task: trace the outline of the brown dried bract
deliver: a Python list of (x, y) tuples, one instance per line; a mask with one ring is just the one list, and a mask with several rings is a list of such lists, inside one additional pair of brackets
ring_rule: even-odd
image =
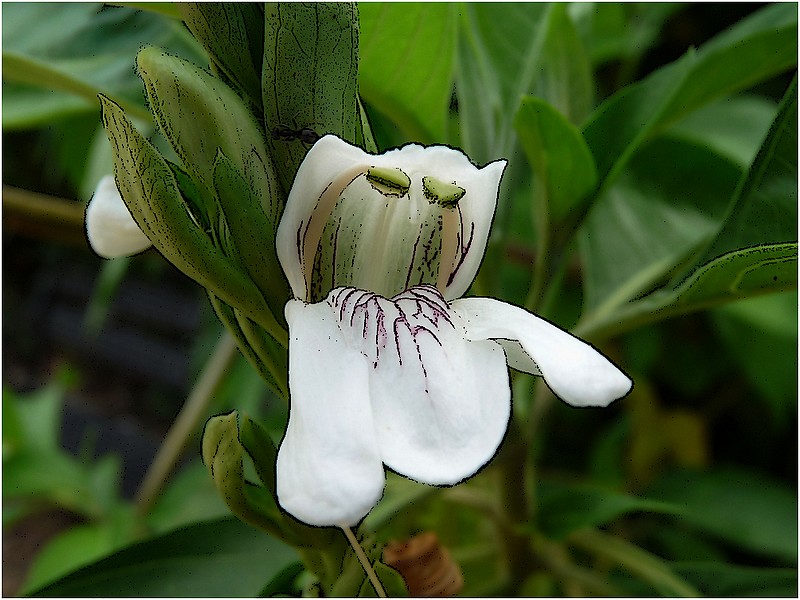
[(450, 597), (455, 595), (463, 588), (463, 576), (459, 565), (454, 561), (446, 548), (441, 545), (435, 533), (425, 532), (402, 542), (390, 542), (385, 548), (383, 554), (384, 562), (398, 571), (405, 581), (412, 597)]

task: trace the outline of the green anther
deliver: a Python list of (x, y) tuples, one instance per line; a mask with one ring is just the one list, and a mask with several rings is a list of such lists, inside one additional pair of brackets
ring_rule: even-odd
[(407, 194), (411, 183), (410, 178), (401, 170), (397, 168), (373, 167), (367, 171), (366, 178), (371, 185), (375, 189), (385, 196), (394, 196), (399, 197)]
[(454, 208), (467, 191), (453, 183), (447, 183), (426, 175), (422, 180), (424, 194), (431, 204), (437, 203), (444, 208)]

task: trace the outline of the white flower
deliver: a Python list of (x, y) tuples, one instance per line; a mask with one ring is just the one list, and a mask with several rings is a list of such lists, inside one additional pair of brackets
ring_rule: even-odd
[(452, 485), (474, 474), (493, 457), (505, 433), (510, 415), (510, 391), (507, 365), (542, 377), (556, 395), (574, 406), (605, 406), (630, 391), (632, 381), (590, 345), (518, 307), (489, 298), (459, 298), (471, 284), (483, 257), (505, 161), (497, 161), (478, 169), (458, 149), (410, 145), (375, 156), (330, 135), (313, 145), (299, 169), (277, 233), (278, 256), (296, 297), (285, 306), (290, 333), (289, 376), (291, 399), (289, 422), (277, 459), (277, 492), (280, 505), (297, 518), (312, 525), (352, 526), (365, 516), (382, 496), (385, 465), (404, 476), (433, 485)]
[(141, 252), (152, 245), (150, 241), (137, 225), (123, 201), (117, 188), (113, 176), (109, 175), (101, 179), (92, 198), (88, 204), (85, 217), (86, 223), (87, 238), (93, 250), (103, 258), (112, 258), (131, 255)]

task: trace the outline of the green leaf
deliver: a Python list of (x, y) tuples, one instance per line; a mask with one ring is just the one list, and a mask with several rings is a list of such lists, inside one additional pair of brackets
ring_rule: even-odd
[(654, 485), (648, 492), (649, 497), (680, 505), (683, 509), (680, 519), (698, 529), (745, 550), (761, 555), (778, 558), (794, 566), (797, 560), (797, 499), (793, 490), (762, 475), (740, 469), (730, 468), (721, 468), (708, 472), (683, 471), (670, 474)]
[(669, 597), (698, 597), (699, 593), (695, 588), (677, 574), (665, 560), (631, 543), (619, 536), (609, 534), (596, 530), (583, 530), (573, 534), (568, 541), (604, 559), (616, 563), (639, 579), (647, 583), (662, 595)]
[(532, 167), (545, 201), (550, 218), (556, 222), (563, 220), (593, 190), (596, 183), (596, 170), (592, 156), (579, 130), (551, 105), (539, 98), (525, 97), (522, 102), (515, 118), (515, 125), (521, 144)]
[(797, 241), (797, 162), (798, 130), (797, 80), (796, 76), (784, 97), (774, 122), (748, 174), (741, 182), (726, 218), (713, 241), (696, 264), (703, 264), (726, 253), (750, 246)]
[[(669, 285), (637, 301), (620, 306), (621, 302), (646, 289), (647, 285), (676, 266), (677, 249), (686, 251), (692, 231), (684, 224), (683, 241), (672, 239), (672, 250), (663, 245), (660, 255), (658, 251), (666, 232), (657, 233), (651, 229), (660, 220), (657, 215), (633, 223), (627, 235), (619, 232), (625, 220), (614, 215), (612, 203), (605, 202), (595, 206), (585, 226), (582, 243), (587, 263), (586, 285), (588, 298), (596, 304), (600, 295), (614, 293), (592, 314), (588, 314), (578, 330), (602, 335), (752, 295), (795, 288), (797, 284), (796, 264), (797, 260), (797, 86), (795, 81), (786, 94), (768, 135), (748, 173), (743, 175), (728, 206), (726, 216), (715, 229), (716, 233), (695, 255), (689, 263), (695, 266), (675, 275)], [(674, 226), (693, 213), (686, 209), (679, 215), (664, 215), (663, 220)], [(702, 186), (714, 182), (713, 177), (723, 175), (721, 166), (704, 173)], [(666, 142), (662, 140), (641, 151), (630, 166), (634, 167), (655, 147)], [(703, 194), (706, 203), (719, 192), (718, 184)], [(650, 238), (646, 243), (641, 235), (651, 227)], [(623, 205), (628, 212), (632, 205), (630, 197)], [(611, 189), (609, 198), (613, 199), (618, 185)], [(698, 240), (702, 239), (699, 228), (695, 227)], [(604, 214), (613, 221), (601, 222)], [(628, 283), (614, 291), (627, 277)], [(692, 176), (690, 167), (685, 177)]]
[(65, 389), (63, 384), (56, 380), (37, 391), (20, 396), (4, 385), (2, 398), (3, 420), (3, 460), (18, 451), (31, 450), (47, 453), (59, 450), (58, 441), (59, 437)]
[(697, 587), (700, 592), (709, 597), (797, 597), (798, 589), (797, 583), (798, 577), (797, 568), (763, 568), (714, 562), (682, 562), (673, 564), (674, 570)]
[(749, 168), (768, 132), (777, 112), (777, 107), (774, 102), (762, 97), (751, 95), (741, 95), (724, 99), (694, 111), (667, 130), (665, 135), (682, 139), (705, 145), (718, 154), (732, 160), (744, 170)]
[(712, 307), (727, 302), (766, 293), (797, 289), (797, 243), (759, 246), (729, 253), (703, 266), (676, 287), (662, 289), (605, 315), (597, 314), (581, 323), (575, 330), (575, 335), (590, 336), (594, 339), (622, 332), (641, 325)]
[(180, 2), (175, 5), (187, 26), (197, 40), (201, 42), (217, 67), (229, 78), (234, 81), (256, 107), (261, 108), (261, 64), (263, 52), (264, 15), (262, 6), (255, 3), (186, 3)]
[(527, 95), (538, 96), (550, 103), (571, 120), (581, 119), (591, 105), (592, 86), (589, 66), (582, 45), (562, 4), (481, 4), (466, 4), (462, 10), (462, 31), (459, 37), (457, 69), (457, 87), (463, 146), (471, 158), (480, 164), (502, 157), (509, 158), (514, 146), (512, 122), (522, 98)]
[[(372, 565), (374, 571), (386, 593), (386, 597), (409, 597), (409, 593), (404, 580), (398, 571), (379, 561), (374, 561)], [(364, 575), (364, 579), (358, 592), (357, 597), (377, 597), (376, 590), (368, 578)]]
[(206, 468), (199, 459), (184, 468), (173, 477), (147, 516), (147, 521), (152, 531), (160, 534), (193, 524), (197, 522), (230, 517), (230, 511), (218, 492)]
[[(358, 145), (363, 141), (355, 136), (360, 126), (360, 116), (357, 95), (358, 61), (358, 15), (355, 5), (340, 3), (276, 3), (265, 6), (265, 35), (262, 74), (262, 91), (265, 125), (268, 133), (281, 126), (299, 129), (310, 127), (320, 134), (331, 133)], [(288, 193), (298, 167), (307, 150), (299, 140), (270, 140), (277, 175), (284, 191)]]
[(133, 538), (135, 530), (135, 519), (132, 510), (119, 511), (110, 519), (102, 522), (77, 526), (62, 532), (49, 541), (37, 556), (30, 569), (22, 593), (27, 594), (52, 583), (71, 572), (97, 561), (126, 546)]
[[(147, 14), (127, 8), (103, 8), (103, 4), (85, 3), (20, 3), (3, 5), (3, 108), (18, 106), (22, 99), (14, 99), (15, 88), (6, 88), (7, 82), (24, 83), (42, 90), (38, 97), (46, 100), (37, 109), (52, 113), (55, 109), (50, 98), (63, 98), (73, 111), (84, 104), (86, 112), (95, 112), (98, 92), (112, 97), (132, 115), (149, 122), (150, 117), (145, 109), (140, 84), (131, 68), (131, 58), (140, 47), (148, 43), (157, 44), (189, 58), (202, 56), (202, 49), (171, 20), (155, 14)], [(36, 114), (37, 106), (26, 106), (27, 121), (44, 119), (45, 113)]]
[(277, 449), (266, 430), (248, 416), (243, 416), (240, 435), (242, 445), (252, 460), (256, 470), (262, 483), (272, 495), (276, 494), (276, 470)]
[(586, 307), (596, 315), (604, 314), (661, 283), (705, 241), (711, 237), (723, 217), (741, 173), (734, 164), (705, 147), (674, 139), (660, 138), (640, 150), (602, 200), (592, 206), (579, 234), (580, 249), (584, 262), (584, 299)]
[(44, 126), (54, 121), (97, 110), (94, 99), (76, 96), (68, 93), (42, 89), (36, 86), (18, 84), (3, 82), (3, 100), (2, 123), (3, 131), (22, 130), (31, 129)]
[(198, 524), (130, 547), (112, 556), (72, 574), (58, 582), (36, 592), (36, 596), (89, 596), (100, 597), (131, 596), (181, 597), (255, 597), (273, 577), (298, 559), (294, 550), (277, 540), (240, 522), (229, 519)]
[(793, 6), (782, 4), (766, 7), (706, 43), (696, 52), (689, 52), (677, 61), (657, 71), (645, 79), (625, 88), (604, 102), (590, 117), (584, 128), (584, 133), (596, 159), (601, 178), (601, 193), (614, 182), (633, 155), (642, 145), (680, 118), (714, 100), (755, 85), (796, 65), (797, 55), (797, 12)]
[(441, 142), (445, 139), (451, 99), (456, 45), (456, 4), (420, 3), (416, 4), (362, 3), (359, 7), (361, 34), (359, 58), (359, 87), (364, 99), (390, 118), (403, 132), (406, 137), (424, 143)]
[(798, 321), (798, 297), (796, 291), (752, 298), (728, 304), (711, 311), (711, 318), (715, 328), (743, 373), (754, 387), (764, 396), (772, 413), (773, 422), (782, 429), (790, 424), (797, 407)]
[(578, 2), (569, 4), (569, 13), (594, 65), (599, 65), (616, 58), (627, 59), (632, 65), (656, 43), (664, 23), (676, 12), (685, 6), (680, 3), (630, 3)]
[(539, 516), (537, 524), (543, 533), (554, 538), (559, 539), (579, 529), (604, 525), (624, 515), (636, 512), (648, 512), (664, 514), (676, 514), (681, 508), (677, 505), (629, 495), (602, 488), (580, 485), (561, 485), (549, 482), (542, 482), (536, 487), (539, 495), (537, 512)]
[(170, 167), (153, 146), (136, 131), (119, 106), (101, 95), (102, 118), (114, 152), (114, 166), (115, 178), (122, 197), (137, 223), (163, 255), (179, 269), (229, 304), (236, 306), (263, 326), (274, 332), (282, 331), (259, 291), (251, 279), (214, 247), (210, 239), (196, 225), (189, 214)]

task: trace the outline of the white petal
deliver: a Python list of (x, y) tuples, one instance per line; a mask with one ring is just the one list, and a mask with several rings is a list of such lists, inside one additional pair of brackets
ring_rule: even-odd
[(444, 294), (446, 299), (450, 300), (461, 297), (466, 292), (473, 281), (484, 256), (491, 226), (495, 213), (498, 199), (500, 180), (507, 164), (506, 160), (497, 160), (478, 170), (468, 179), (464, 177), (455, 181), (468, 191), (458, 204), (462, 220), (459, 252)]
[(288, 428), (279, 449), (277, 461), (277, 496), (283, 508), (300, 520), (315, 526), (352, 526), (367, 514), (381, 497), (384, 483), (384, 474), (374, 430), (368, 395), (368, 366), (363, 356), (345, 345), (330, 308), (326, 303), (308, 305), (292, 299), (286, 306), (286, 316), (290, 331), (289, 376), (291, 399)]
[(468, 339), (479, 340), (493, 339), (502, 343), (509, 352), (510, 363), (516, 368), (535, 374), (541, 374), (552, 391), (564, 401), (575, 406), (605, 406), (628, 393), (632, 386), (632, 381), (605, 357), (590, 345), (546, 321), (518, 307), (492, 299), (484, 298), (464, 298), (451, 303), (453, 310), (460, 314), (466, 326)]
[(405, 292), (390, 300), (363, 291), (343, 289), (331, 294), (330, 299), (339, 312), (344, 333), (353, 345), (361, 343), (373, 366), (370, 382), (373, 413), (383, 460), (392, 469), (403, 475), (428, 484), (449, 485), (471, 476), (493, 457), (506, 431), (510, 414), (510, 394), (507, 369), (502, 349), (494, 342), (470, 342), (464, 339), (463, 327), (453, 320), (441, 295), (433, 286), (419, 286)]
[(370, 166), (370, 156), (358, 147), (353, 146), (333, 135), (326, 135), (316, 142), (308, 152), (298, 170), (277, 230), (276, 241), (278, 258), (291, 286), (295, 298), (306, 298), (305, 261), (312, 261), (313, 257), (304, 257), (303, 241), (312, 215), (317, 208), (321, 196), (328, 186), (343, 173), (348, 171), (359, 165)]
[(141, 252), (151, 245), (150, 241), (137, 225), (124, 203), (117, 188), (113, 177), (109, 175), (101, 179), (92, 198), (89, 203), (86, 212), (86, 227), (88, 240), (92, 248), (96, 253), (105, 258), (112, 258), (131, 255)]

